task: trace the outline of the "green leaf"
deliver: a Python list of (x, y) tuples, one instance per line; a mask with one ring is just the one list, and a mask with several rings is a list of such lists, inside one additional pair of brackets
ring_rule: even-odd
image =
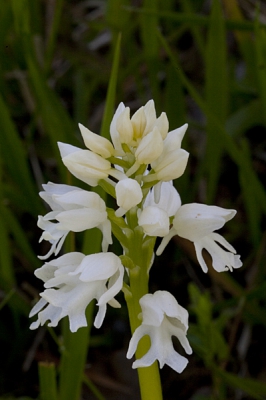
[(226, 123), (226, 130), (232, 137), (237, 138), (242, 136), (246, 134), (249, 129), (257, 125), (264, 125), (263, 114), (261, 108), (261, 104), (259, 100), (256, 99), (249, 102), (238, 109), (232, 114), (228, 116)]
[(264, 122), (266, 125), (266, 47), (265, 43), (266, 39), (266, 34), (265, 30), (260, 27), (259, 22), (257, 16), (255, 24), (255, 46), (256, 68), (256, 72), (258, 88), (259, 93), (263, 112)]
[[(240, 169), (239, 178), (241, 186), (248, 222), (248, 228), (252, 242), (257, 247), (260, 241), (261, 235), (261, 227), (260, 229), (262, 215), (260, 207), (254, 207), (254, 201), (253, 192), (254, 194), (253, 180), (248, 180), (246, 175)], [(242, 140), (242, 148), (245, 155), (245, 159), (247, 164), (247, 168), (252, 169), (252, 161), (250, 152), (247, 141)]]
[(152, 13), (144, 13), (140, 15), (140, 31), (142, 39), (143, 47), (143, 54), (148, 66), (149, 80), (153, 98), (156, 104), (159, 102), (159, 97), (158, 74), (159, 69), (158, 56), (158, 39), (156, 33), (159, 21), (158, 17), (159, 5), (159, 0), (143, 0), (143, 8), (152, 11)]
[(14, 16), (14, 21), (16, 33), (19, 35), (24, 34), (28, 34), (30, 31), (30, 17), (28, 0), (18, 0), (20, 1), (15, 0), (11, 0), (12, 7)]
[(118, 34), (117, 41), (114, 54), (112, 68), (109, 81), (104, 113), (101, 128), (101, 136), (105, 137), (105, 138), (109, 139), (110, 124), (114, 113), (116, 93), (116, 89), (119, 69), (120, 52), (121, 42), (121, 34)]
[(241, 389), (242, 390), (253, 398), (256, 399), (261, 400), (265, 399), (266, 393), (266, 384), (249, 378), (243, 377), (243, 378), (230, 373), (224, 371), (218, 368), (215, 368), (215, 371), (219, 376), (223, 378), (224, 382), (228, 384), (228, 385), (237, 389)]
[(73, 123), (56, 94), (49, 88), (43, 74), (38, 66), (34, 61), (32, 57), (28, 56), (27, 59), (29, 73), (29, 77), (32, 88), (37, 105), (36, 116), (40, 117), (42, 121), (45, 133), (49, 136), (50, 141), (54, 155), (57, 160), (59, 169), (61, 173), (62, 178), (66, 178), (66, 168), (63, 166), (57, 144), (58, 141), (69, 143), (78, 144), (78, 142), (74, 135), (75, 129)]
[(7, 169), (20, 192), (22, 199), (23, 208), (34, 215), (38, 214), (39, 208), (39, 204), (37, 195), (37, 191), (33, 183), (28, 164), (27, 155), (15, 126), (10, 116), (9, 111), (0, 94), (0, 115), (1, 137), (0, 150), (2, 159), (7, 168)]
[(0, 206), (0, 211), (3, 216), (4, 225), (8, 227), (8, 230), (13, 237), (17, 247), (25, 256), (28, 262), (31, 269), (35, 269), (40, 267), (40, 263), (32, 249), (32, 248), (22, 227), (16, 217), (14, 213), (13, 213), (7, 208), (3, 206)]
[(224, 128), (216, 117), (211, 111), (205, 102), (190, 82), (183, 72), (180, 66), (176, 57), (174, 56), (172, 51), (162, 35), (158, 30), (158, 35), (160, 39), (162, 44), (166, 51), (182, 83), (188, 91), (193, 99), (205, 114), (211, 121), (216, 130), (217, 136), (223, 145), (229, 155), (242, 171), (245, 175), (248, 182), (252, 181), (253, 186), (254, 190), (253, 197), (256, 198), (257, 203), (262, 209), (266, 215), (266, 192), (261, 182), (260, 182), (253, 169), (249, 168), (246, 162), (245, 156), (241, 150), (234, 141), (232, 137), (226, 132)]
[(56, 376), (55, 367), (53, 363), (44, 362), (40, 362), (38, 365), (39, 374), (40, 382), (40, 390), (41, 400), (58, 400), (57, 394), (56, 383)]
[[(222, 8), (219, 0), (212, 1), (212, 7), (209, 26), (206, 53), (206, 105), (208, 109), (220, 122), (221, 126), (224, 126), (227, 114), (228, 102), (228, 87), (227, 68), (226, 39), (224, 21)], [(207, 169), (208, 178), (207, 191), (207, 202), (212, 204), (217, 188), (219, 177), (221, 159), (223, 152), (223, 142), (220, 137), (216, 133), (216, 128), (211, 118), (207, 118), (207, 123), (206, 128), (207, 138), (205, 162), (205, 166)]]
[(54, 8), (52, 17), (52, 21), (50, 25), (49, 24), (50, 28), (47, 42), (45, 54), (45, 61), (44, 70), (46, 74), (47, 74), (50, 68), (54, 52), (57, 37), (58, 31), (60, 25), (60, 21), (63, 5), (63, 0), (58, 0), (54, 2)]
[(1, 283), (1, 287), (5, 289), (11, 289), (15, 284), (15, 277), (12, 260), (12, 256), (11, 249), (9, 245), (9, 240), (7, 228), (5, 224), (4, 223), (2, 215), (0, 213), (0, 241), (1, 245), (0, 258), (0, 269)]

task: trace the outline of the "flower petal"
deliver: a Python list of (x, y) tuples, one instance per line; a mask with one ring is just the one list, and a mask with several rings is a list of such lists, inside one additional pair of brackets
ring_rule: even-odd
[(204, 205), (204, 204), (193, 203), (191, 204), (186, 204), (181, 206), (178, 210), (173, 221), (173, 225), (175, 230), (178, 235), (191, 241), (195, 241), (207, 235), (215, 230), (220, 229), (225, 223), (227, 221), (234, 217), (235, 213), (235, 210), (227, 210), (220, 207)]
[(92, 132), (81, 124), (79, 124), (79, 128), (81, 132), (85, 146), (92, 151), (98, 154), (104, 158), (108, 158), (112, 156), (114, 153), (114, 149), (112, 143), (104, 137), (101, 136)]
[(138, 218), (138, 223), (143, 229), (146, 234), (150, 236), (156, 236), (161, 237), (166, 236), (169, 232), (169, 218), (166, 211), (158, 207), (154, 206), (148, 206), (143, 209)]

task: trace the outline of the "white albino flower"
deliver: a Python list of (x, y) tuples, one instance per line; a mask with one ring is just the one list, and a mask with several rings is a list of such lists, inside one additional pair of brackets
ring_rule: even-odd
[(129, 178), (121, 180), (117, 183), (115, 188), (116, 194), (117, 203), (119, 207), (116, 211), (116, 216), (120, 216), (124, 215), (127, 211), (133, 207), (135, 207), (141, 201), (143, 196), (141, 188), (139, 184), (136, 180)]
[[(228, 270), (232, 271), (234, 268), (238, 268), (242, 266), (240, 256), (236, 254), (236, 250), (220, 235), (214, 232), (214, 231), (223, 227), (226, 222), (230, 220), (235, 216), (236, 212), (235, 210), (229, 210), (215, 206), (210, 206), (202, 204), (193, 203), (191, 204), (182, 205), (178, 210), (173, 221), (173, 226), (168, 235), (164, 237), (156, 253), (158, 255), (160, 255), (169, 241), (174, 235), (178, 235), (191, 241), (194, 242), (197, 258), (204, 272), (207, 272), (208, 269), (202, 255), (202, 250), (206, 249), (212, 257), (213, 266), (216, 271), (220, 272)], [(224, 250), (225, 247), (228, 251)]]
[(149, 100), (143, 108), (144, 114), (145, 114), (146, 122), (145, 128), (143, 132), (143, 136), (147, 135), (147, 134), (153, 130), (155, 126), (159, 129), (162, 139), (164, 139), (167, 135), (169, 127), (169, 124), (168, 119), (165, 112), (162, 112), (160, 116), (156, 119), (156, 112), (154, 102), (153, 100)]
[(81, 124), (79, 124), (80, 131), (82, 135), (84, 143), (88, 149), (89, 149), (95, 153), (96, 153), (104, 158), (108, 158), (114, 155), (115, 150), (111, 142), (107, 139), (99, 135), (92, 132)]
[(106, 179), (111, 172), (111, 163), (99, 155), (89, 150), (83, 150), (77, 147), (64, 143), (58, 142), (59, 149), (61, 154), (62, 160), (64, 164), (73, 175), (91, 186), (97, 186), (99, 179)]
[(157, 159), (159, 157), (163, 150), (163, 140), (160, 132), (158, 128), (155, 126), (152, 131), (147, 134), (147, 135), (143, 137), (135, 153), (135, 155), (136, 159), (139, 164), (149, 164), (153, 161)]
[(132, 125), (134, 132), (134, 136), (135, 140), (137, 140), (141, 139), (146, 126), (147, 120), (144, 109), (144, 107), (141, 107), (132, 115), (131, 120)]
[(94, 187), (98, 185), (99, 180), (103, 179), (107, 179), (109, 175), (119, 180), (121, 179), (125, 179), (126, 175), (121, 171), (111, 167), (111, 163), (107, 160), (101, 156), (89, 150), (83, 150), (74, 146), (64, 143), (58, 142), (58, 145), (62, 159), (63, 163), (74, 176), (88, 184)]
[(186, 335), (188, 327), (188, 313), (183, 307), (179, 305), (174, 297), (168, 291), (158, 291), (153, 294), (145, 294), (140, 300), (140, 304), (142, 311), (142, 323), (134, 332), (129, 344), (129, 348), (127, 354), (127, 358), (131, 358), (137, 349), (138, 343), (141, 338), (146, 335), (150, 335), (151, 346), (147, 353), (140, 359), (136, 360), (133, 364), (133, 368), (147, 367), (151, 365), (158, 359), (161, 368), (166, 364), (173, 368), (176, 372), (181, 373), (189, 361), (174, 350), (171, 336), (176, 336), (185, 350), (187, 354), (191, 354), (192, 350), (187, 339)]
[(169, 228), (170, 224), (169, 217), (174, 216), (178, 209), (181, 205), (181, 200), (179, 195), (177, 191), (174, 187), (172, 181), (168, 182), (161, 182), (155, 185), (152, 189), (148, 194), (144, 202), (143, 206), (143, 210), (139, 213), (138, 220), (139, 225), (141, 226), (146, 234), (150, 236), (157, 236), (161, 237), (166, 236), (169, 232)]
[(181, 143), (184, 135), (186, 131), (188, 125), (186, 123), (185, 125), (168, 133), (166, 137), (163, 142), (163, 150), (161, 155), (155, 160), (151, 164), (151, 166), (154, 171), (155, 172), (150, 174), (144, 179), (147, 181), (156, 180), (163, 181), (167, 181), (179, 178), (183, 174), (187, 164), (189, 153), (183, 149), (181, 149)]
[(125, 109), (125, 107), (124, 103), (121, 102), (118, 106), (112, 119), (110, 126), (110, 135), (115, 149), (117, 153), (117, 155), (121, 156), (125, 154), (122, 148), (121, 144), (120, 137), (119, 133), (117, 129), (117, 121), (120, 115), (122, 114)]
[[(169, 125), (167, 117), (164, 112), (157, 118), (153, 99), (146, 103), (145, 107), (141, 107), (130, 117), (130, 109), (122, 103), (120, 103), (111, 122), (110, 131), (111, 138), (118, 155), (123, 155), (125, 154), (121, 144), (125, 143), (133, 148), (137, 149), (136, 154), (136, 158), (140, 158), (139, 163), (149, 163), (157, 158), (162, 153), (162, 144), (157, 135), (158, 131), (162, 140), (166, 138), (168, 131)], [(150, 162), (149, 160), (145, 161), (141, 155), (144, 149), (147, 153), (152, 151), (146, 146), (152, 142), (155, 152), (159, 154), (152, 157)], [(140, 145), (145, 136), (149, 134), (155, 130), (156, 127), (156, 131), (151, 136)], [(154, 146), (154, 141), (156, 140), (156, 146)], [(140, 149), (137, 148), (141, 145)], [(147, 154), (150, 158), (151, 156)]]
[(75, 332), (81, 327), (87, 326), (85, 311), (89, 303), (95, 298), (98, 302), (99, 309), (93, 325), (97, 328), (101, 327), (107, 308), (107, 303), (113, 307), (120, 307), (120, 304), (113, 297), (122, 289), (124, 269), (118, 256), (112, 253), (103, 253), (93, 254), (86, 256), (81, 253), (73, 252), (62, 256), (54, 260), (44, 264), (41, 268), (35, 271), (35, 275), (44, 281), (45, 290), (40, 294), (41, 298), (33, 308), (30, 313), (30, 318), (38, 313), (38, 319), (30, 325), (30, 329), (36, 329), (39, 325), (43, 325), (46, 321), (50, 320), (48, 326), (57, 326), (59, 320), (66, 316), (69, 316), (70, 327), (70, 331)]
[(130, 120), (130, 111), (129, 107), (126, 107), (117, 118), (116, 127), (119, 134), (119, 138), (121, 143), (131, 144), (133, 140), (133, 129), (132, 124)]
[(53, 253), (58, 254), (69, 231), (79, 232), (96, 227), (102, 231), (103, 236), (102, 245), (103, 251), (107, 251), (108, 245), (112, 243), (111, 230), (111, 224), (107, 217), (106, 207), (105, 203), (97, 193), (86, 191), (76, 187), (60, 184), (50, 183), (43, 185), (44, 191), (40, 192), (40, 196), (47, 202), (53, 210), (44, 216), (39, 216), (38, 225), (44, 231), (39, 241), (47, 240), (53, 245), (47, 255), (39, 258), (44, 259), (48, 258)]

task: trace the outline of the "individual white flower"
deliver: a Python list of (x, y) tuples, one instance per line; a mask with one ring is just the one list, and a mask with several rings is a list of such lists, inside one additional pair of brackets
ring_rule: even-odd
[(147, 135), (150, 132), (156, 127), (159, 129), (162, 139), (165, 139), (167, 135), (169, 127), (169, 124), (168, 119), (165, 112), (162, 112), (160, 116), (156, 119), (156, 112), (154, 102), (153, 100), (149, 100), (143, 108), (144, 113), (145, 115), (146, 123), (145, 128), (142, 135), (143, 136)]
[(162, 139), (165, 139), (168, 133), (169, 127), (169, 122), (167, 116), (165, 112), (162, 112), (162, 113), (159, 118), (157, 118), (155, 126), (159, 129)]
[(153, 170), (154, 171), (145, 177), (146, 181), (158, 180), (159, 181), (168, 181), (179, 178), (183, 174), (187, 164), (189, 153), (183, 149), (181, 149), (181, 144), (182, 140), (187, 128), (187, 124), (183, 125), (183, 126), (168, 133), (166, 137), (163, 142), (163, 150), (160, 156), (150, 164)]
[(109, 175), (113, 177), (118, 180), (123, 179), (127, 177), (122, 171), (111, 167), (111, 163), (107, 160), (101, 156), (89, 150), (83, 150), (71, 145), (64, 143), (58, 142), (58, 145), (62, 159), (63, 163), (74, 176), (88, 184), (94, 187), (98, 185), (99, 179), (108, 180)]
[(95, 153), (96, 153), (104, 158), (108, 158), (114, 155), (115, 150), (111, 142), (107, 139), (99, 135), (92, 132), (81, 124), (79, 124), (80, 131), (82, 135), (84, 143), (88, 149), (89, 149)]
[(169, 220), (170, 217), (174, 216), (178, 209), (181, 205), (181, 200), (179, 195), (177, 191), (174, 187), (172, 181), (168, 182), (161, 182), (155, 185), (152, 189), (148, 194), (144, 202), (143, 206), (143, 210), (139, 213), (138, 220), (139, 225), (141, 226), (146, 234), (150, 236), (156, 236), (161, 237), (166, 236), (169, 232), (170, 221)]
[(158, 291), (153, 294), (145, 294), (140, 300), (140, 304), (142, 311), (142, 323), (135, 331), (130, 341), (127, 354), (127, 358), (131, 358), (137, 349), (138, 343), (143, 336), (150, 335), (151, 344), (150, 348), (144, 356), (133, 363), (133, 368), (148, 367), (158, 360), (161, 368), (166, 364), (179, 373), (183, 371), (189, 361), (184, 357), (175, 351), (172, 341), (172, 336), (176, 336), (185, 350), (187, 354), (191, 354), (192, 350), (187, 339), (186, 335), (188, 327), (188, 313), (183, 307), (179, 305), (174, 297), (168, 291)]
[(50, 251), (44, 256), (38, 258), (43, 259), (47, 258), (53, 253), (58, 254), (69, 231), (79, 232), (96, 227), (101, 230), (103, 235), (102, 246), (103, 251), (107, 251), (108, 245), (112, 243), (111, 230), (111, 223), (107, 218), (106, 205), (99, 195), (93, 192), (89, 192), (73, 186), (59, 184), (50, 183), (43, 185), (44, 191), (40, 192), (40, 196), (47, 202), (53, 210), (44, 216), (39, 216), (38, 225), (44, 231), (39, 241), (48, 240), (52, 245)]
[(165, 237), (169, 232), (169, 218), (166, 211), (159, 207), (155, 206), (146, 206), (143, 210), (138, 216), (138, 220), (139, 226), (141, 226), (146, 234), (150, 236)]
[(159, 157), (163, 150), (163, 140), (160, 132), (158, 128), (155, 126), (152, 131), (142, 138), (136, 150), (135, 155), (138, 164), (149, 164), (151, 163)]
[(132, 115), (131, 120), (132, 125), (134, 132), (134, 137), (136, 141), (140, 140), (142, 138), (147, 122), (146, 113), (145, 115), (144, 107), (141, 107)]
[[(110, 134), (115, 148), (119, 155), (125, 155), (122, 145), (122, 142), (138, 150), (137, 151), (136, 157), (141, 159), (141, 154), (146, 147), (145, 151), (148, 152), (147, 144), (156, 139), (156, 147), (153, 142), (154, 154), (158, 152), (158, 155), (152, 157), (150, 162), (147, 160), (147, 164), (157, 158), (162, 153), (162, 146), (157, 137), (157, 131), (159, 131), (161, 139), (165, 139), (167, 135), (169, 126), (168, 120), (166, 115), (164, 112), (157, 118), (153, 99), (148, 101), (144, 107), (140, 107), (130, 118), (130, 109), (122, 103), (120, 103), (115, 113), (110, 126)], [(144, 137), (154, 131), (156, 127), (156, 132), (143, 142)], [(144, 161), (137, 160), (141, 164), (146, 162)], [(141, 146), (139, 150), (137, 146)]]
[(117, 216), (121, 216), (125, 214), (128, 210), (137, 205), (141, 201), (143, 196), (141, 188), (139, 184), (136, 180), (129, 178), (121, 180), (117, 183), (115, 188), (116, 194), (116, 198), (119, 209), (117, 209), (116, 214)]
[(121, 102), (117, 108), (111, 122), (110, 127), (110, 135), (115, 149), (117, 153), (117, 155), (122, 156), (125, 154), (121, 144), (120, 137), (119, 133), (117, 129), (117, 123), (118, 117), (122, 114), (125, 109), (125, 107), (124, 103)]
[(91, 186), (97, 186), (99, 179), (106, 179), (111, 172), (111, 163), (99, 155), (89, 150), (83, 150), (77, 147), (64, 143), (58, 142), (59, 149), (61, 154), (62, 160), (64, 164), (73, 175)]
[(226, 222), (230, 220), (235, 216), (236, 212), (235, 210), (229, 210), (215, 206), (210, 206), (202, 204), (193, 203), (191, 204), (182, 205), (178, 210), (173, 221), (173, 226), (168, 235), (164, 237), (156, 253), (158, 255), (160, 255), (169, 241), (174, 235), (178, 235), (193, 242), (195, 247), (197, 258), (204, 272), (207, 272), (208, 269), (202, 255), (202, 250), (206, 249), (212, 257), (213, 266), (216, 271), (220, 272), (228, 270), (232, 271), (234, 268), (238, 268), (242, 266), (240, 256), (236, 254), (236, 250), (220, 235), (214, 232), (214, 231), (223, 227)]
[(81, 327), (87, 326), (85, 311), (89, 303), (95, 298), (98, 302), (99, 309), (93, 325), (97, 328), (101, 326), (106, 313), (107, 303), (113, 307), (120, 307), (120, 304), (113, 297), (122, 289), (124, 269), (119, 257), (112, 253), (103, 253), (93, 254), (86, 256), (81, 253), (73, 252), (64, 255), (54, 260), (44, 264), (41, 268), (35, 271), (35, 275), (44, 281), (45, 290), (40, 294), (41, 298), (33, 308), (30, 313), (30, 318), (38, 313), (38, 319), (30, 325), (30, 329), (35, 329), (49, 321), (48, 326), (55, 327), (63, 317), (68, 316), (69, 318), (71, 332), (75, 332)]
[(129, 145), (132, 143), (133, 139), (133, 129), (132, 124), (130, 120), (130, 111), (129, 107), (126, 107), (117, 118), (116, 127), (117, 130), (119, 134), (120, 144), (124, 143)]

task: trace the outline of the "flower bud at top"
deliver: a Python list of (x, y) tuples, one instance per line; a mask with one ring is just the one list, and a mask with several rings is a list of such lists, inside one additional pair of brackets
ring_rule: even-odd
[(149, 164), (156, 160), (161, 154), (163, 150), (163, 142), (159, 129), (155, 126), (152, 131), (142, 138), (142, 139), (135, 153), (136, 160), (137, 160), (139, 164)]
[(120, 138), (119, 134), (117, 130), (117, 120), (120, 114), (124, 111), (125, 107), (124, 103), (121, 102), (117, 108), (111, 122), (110, 127), (110, 135), (115, 149), (117, 154), (115, 155), (124, 155), (124, 152), (121, 145)]
[(83, 139), (84, 142), (87, 148), (103, 157), (103, 158), (107, 158), (111, 157), (114, 153), (114, 148), (111, 142), (105, 138), (99, 135), (94, 133), (87, 128), (85, 127), (81, 124), (79, 124), (79, 126)]
[(134, 131), (134, 139), (136, 140), (142, 137), (143, 135), (144, 130), (146, 126), (146, 117), (143, 106), (134, 113), (131, 119), (131, 121)]
[(116, 127), (119, 134), (121, 144), (122, 143), (130, 144), (132, 142), (133, 138), (133, 128), (130, 119), (130, 111), (129, 107), (126, 107), (118, 117), (117, 120)]
[(164, 139), (165, 139), (167, 135), (169, 128), (169, 124), (167, 116), (165, 112), (163, 112), (157, 120), (156, 122), (156, 126), (157, 126), (161, 134), (163, 140)]
[(143, 136), (147, 135), (148, 133), (152, 131), (156, 123), (156, 113), (155, 109), (154, 102), (153, 100), (149, 100), (144, 107), (144, 111), (146, 116), (146, 125), (145, 129), (143, 133)]

